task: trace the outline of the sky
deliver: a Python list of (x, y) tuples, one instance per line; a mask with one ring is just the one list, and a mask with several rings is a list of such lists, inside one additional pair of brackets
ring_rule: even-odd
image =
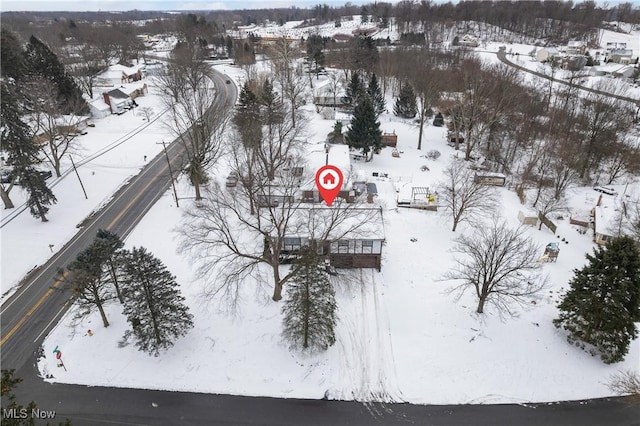
[[(302, 8), (311, 7), (319, 3), (333, 5), (343, 5), (348, 0), (228, 0), (224, 1), (206, 0), (177, 1), (173, 0), (139, 0), (134, 3), (130, 1), (116, 0), (112, 1), (108, 0), (58, 1), (24, 0), (19, 1), (9, 0), (0, 0), (0, 11), (123, 11), (135, 9), (142, 10), (226, 10), (271, 8), (296, 6)], [(358, 0), (350, 0), (352, 4), (370, 3), (370, 1)]]

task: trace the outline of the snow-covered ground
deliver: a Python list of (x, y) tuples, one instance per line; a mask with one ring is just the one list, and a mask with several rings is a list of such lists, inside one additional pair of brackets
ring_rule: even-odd
[[(580, 235), (568, 221), (568, 215), (558, 221), (558, 237), (545, 229), (530, 228), (528, 235), (542, 246), (565, 238), (558, 262), (543, 265), (550, 277), (551, 287), (532, 299), (517, 318), (502, 319), (491, 309), (483, 317), (474, 313), (476, 300), (468, 293), (457, 302), (447, 291), (453, 284), (441, 278), (453, 265), (451, 249), (455, 235), (472, 231), (468, 224), (452, 234), (450, 221), (438, 213), (395, 208), (396, 189), (406, 185), (433, 186), (440, 180), (443, 168), (451, 161), (455, 151), (446, 145), (444, 128), (428, 127), (422, 152), (417, 150), (417, 126), (386, 114), (381, 117), (382, 129), (398, 133), (400, 158), (393, 157), (388, 147), (370, 163), (356, 162), (353, 167), (364, 172), (378, 187), (378, 203), (384, 207), (385, 239), (382, 270), (343, 271), (335, 280), (339, 315), (336, 344), (324, 353), (311, 355), (291, 352), (281, 340), (281, 304), (270, 301), (270, 291), (245, 281), (239, 313), (229, 316), (219, 302), (203, 300), (203, 282), (194, 279), (192, 260), (176, 253), (181, 210), (175, 207), (168, 192), (148, 214), (127, 240), (127, 247), (144, 245), (161, 259), (176, 276), (194, 316), (195, 328), (167, 352), (152, 358), (131, 345), (121, 348), (117, 345), (128, 326), (117, 304), (107, 309), (111, 326), (104, 330), (97, 315), (88, 318), (73, 327), (70, 312), (47, 338), (39, 367), (42, 375), (55, 382), (283, 397), (398, 401), (438, 404), (548, 401), (605, 396), (611, 394), (605, 384), (610, 374), (622, 369), (640, 370), (640, 341), (634, 341), (625, 362), (610, 366), (566, 342), (564, 335), (552, 326), (558, 297), (572, 276), (572, 270), (585, 264), (584, 254), (594, 248), (590, 235)], [(496, 211), (515, 227), (518, 213), (522, 208), (514, 192), (501, 187), (501, 202)], [(581, 215), (595, 204), (598, 194), (588, 187), (573, 190), (569, 209)], [(322, 119), (308, 108), (313, 117), (310, 138), (320, 139), (331, 130), (332, 121)], [(64, 353), (67, 372), (57, 367), (51, 352), (57, 345)], [(438, 160), (428, 160), (423, 155), (433, 148), (443, 152)], [(372, 178), (372, 171), (390, 174), (388, 178)], [(191, 191), (184, 183), (179, 189), (186, 195)]]
[[(550, 278), (550, 288), (530, 300), (517, 318), (501, 318), (489, 308), (482, 317), (474, 313), (476, 302), (470, 292), (456, 302), (443, 276), (454, 264), (452, 250), (454, 236), (473, 231), (470, 225), (461, 225), (457, 233), (450, 232), (451, 221), (438, 213), (396, 208), (396, 192), (415, 186), (436, 186), (455, 152), (445, 144), (446, 129), (427, 126), (422, 151), (416, 150), (418, 129), (414, 124), (383, 113), (381, 120), (382, 131), (398, 133), (399, 159), (387, 147), (369, 163), (357, 162), (352, 165), (379, 187), (377, 203), (383, 207), (386, 239), (381, 272), (370, 270), (343, 271), (334, 279), (338, 308), (337, 343), (324, 353), (311, 355), (291, 352), (281, 339), (281, 304), (270, 301), (270, 289), (259, 288), (251, 281), (244, 282), (241, 310), (230, 316), (219, 302), (203, 299), (203, 283), (195, 278), (192, 260), (177, 253), (178, 228), (186, 202), (177, 209), (170, 193), (164, 194), (126, 241), (127, 247), (145, 246), (165, 263), (177, 279), (194, 316), (195, 328), (168, 351), (155, 358), (140, 352), (132, 345), (118, 347), (127, 324), (118, 305), (108, 306), (107, 313), (111, 326), (105, 329), (95, 314), (72, 326), (73, 310), (66, 315), (46, 339), (39, 366), (42, 376), (53, 382), (283, 397), (400, 401), (437, 404), (548, 401), (610, 396), (606, 383), (610, 374), (627, 369), (640, 373), (640, 341), (635, 339), (624, 362), (610, 366), (567, 343), (563, 334), (552, 326), (559, 294), (566, 290), (573, 270), (585, 264), (584, 255), (595, 247), (589, 234), (581, 235), (568, 221), (568, 214), (558, 221), (557, 237), (546, 229), (530, 228), (528, 235), (542, 246), (565, 239), (557, 263), (543, 264)], [(48, 223), (42, 224), (24, 213), (2, 228), (2, 294), (10, 290), (30, 268), (51, 256), (49, 244), (57, 251), (76, 231), (75, 225), (111, 196), (120, 185), (144, 165), (143, 156), (153, 157), (162, 147), (155, 143), (169, 136), (159, 120), (134, 135), (146, 122), (132, 112), (99, 120), (81, 140), (84, 150), (74, 157), (77, 163), (110, 145), (127, 140), (110, 151), (78, 168), (90, 198), (86, 201), (73, 174), (62, 178), (53, 189), (60, 201), (51, 210)], [(599, 194), (587, 187), (571, 190), (568, 208), (575, 215), (584, 217), (595, 204)], [(498, 189), (502, 198), (496, 212), (515, 227), (521, 206), (515, 193), (508, 187)], [(308, 141), (323, 142), (334, 121), (322, 119), (309, 104)], [(245, 80), (241, 71), (226, 64), (217, 66), (239, 85)], [(158, 98), (149, 95), (136, 101), (142, 106), (152, 106), (157, 113), (161, 110)], [(63, 352), (66, 371), (57, 367), (52, 351), (57, 346)], [(182, 197), (190, 197), (193, 191), (182, 178), (178, 188)], [(438, 160), (429, 160), (423, 155), (433, 148), (443, 153)], [(534, 46), (510, 46), (506, 48), (528, 53)], [(18, 187), (12, 195), (18, 205), (24, 197)], [(374, 178), (372, 172), (388, 173), (388, 178)], [(343, 22), (342, 33), (350, 30)]]

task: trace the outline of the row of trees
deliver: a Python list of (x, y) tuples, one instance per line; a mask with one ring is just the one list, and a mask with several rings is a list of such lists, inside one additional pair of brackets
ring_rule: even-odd
[(166, 268), (162, 262), (142, 247), (134, 248), (130, 251), (123, 249), (123, 243), (117, 235), (105, 230), (99, 230), (94, 240), (69, 266), (71, 284), (75, 301), (78, 308), (75, 319), (80, 319), (97, 310), (100, 314), (104, 327), (108, 327), (109, 323), (105, 310), (106, 306), (116, 300), (123, 306), (123, 313), (132, 327), (124, 335), (125, 342), (132, 335), (140, 350), (157, 356), (162, 349), (170, 348), (178, 337), (184, 336), (193, 327), (192, 316), (189, 312), (174, 277)]
[(3, 27), (0, 49), (2, 60), (1, 76), (2, 92), (1, 104), (3, 125), (2, 130), (2, 151), (8, 156), (4, 159), (11, 177), (10, 182), (0, 184), (0, 195), (6, 208), (14, 208), (10, 193), (15, 184), (19, 181), (29, 194), (27, 203), (32, 214), (44, 222), (50, 205), (56, 202), (56, 198), (46, 184), (43, 176), (37, 169), (38, 164), (47, 161), (55, 171), (57, 176), (61, 176), (61, 162), (63, 157), (74, 151), (75, 126), (81, 119), (81, 114), (88, 112), (88, 107), (78, 86), (54, 53), (44, 43), (32, 36), (24, 49), (15, 34)]

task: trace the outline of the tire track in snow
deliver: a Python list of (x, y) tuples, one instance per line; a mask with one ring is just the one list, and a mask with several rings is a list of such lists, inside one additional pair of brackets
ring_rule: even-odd
[(356, 279), (347, 281), (344, 289), (347, 303), (340, 307), (339, 322), (337, 330), (337, 358), (334, 362), (337, 366), (333, 389), (327, 390), (325, 397), (336, 399), (352, 399), (363, 402), (372, 415), (381, 415), (380, 410), (390, 412), (383, 403), (404, 402), (398, 384), (390, 332), (388, 313), (381, 299), (380, 290), (375, 278), (375, 272), (371, 270), (371, 279), (366, 281), (361, 269)]

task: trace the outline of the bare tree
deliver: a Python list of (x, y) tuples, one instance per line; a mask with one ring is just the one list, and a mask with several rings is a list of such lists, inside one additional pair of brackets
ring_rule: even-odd
[(201, 276), (217, 277), (210, 282), (209, 296), (221, 294), (235, 302), (240, 285), (252, 276), (260, 283), (271, 282), (273, 286), (273, 301), (280, 301), (283, 286), (295, 271), (284, 272), (281, 268), (285, 237), (298, 237), (321, 242), (320, 246), (348, 235), (358, 236), (358, 231), (370, 224), (374, 211), (360, 208), (359, 203), (348, 204), (338, 199), (330, 209), (303, 203), (299, 187), (311, 185), (315, 173), (305, 164), (303, 146), (297, 137), (300, 126), (294, 128), (290, 120), (286, 118), (281, 122), (268, 120), (259, 143), (247, 143), (239, 137), (233, 138), (230, 156), (230, 167), (238, 174), (241, 184), (231, 189), (224, 189), (216, 182), (206, 188), (206, 196), (185, 213), (185, 220), (180, 230), (182, 235), (181, 250), (190, 253), (200, 263), (199, 272)]
[(91, 98), (93, 98), (93, 88), (95, 84), (95, 81), (100, 72), (107, 68), (108, 64), (104, 60), (99, 50), (94, 46), (86, 44), (77, 48), (77, 53), (79, 56), (79, 60), (70, 65), (69, 68), (79, 87)]
[[(41, 144), (42, 152), (47, 161), (53, 166), (57, 177), (61, 177), (61, 160), (65, 155), (73, 153), (77, 148), (75, 139), (79, 132), (78, 125), (86, 118), (72, 113), (63, 116), (58, 91), (51, 81), (43, 79), (30, 81), (28, 91), (32, 100), (31, 105), (31, 116), (36, 142)], [(71, 110), (80, 111), (83, 106), (78, 100), (75, 105), (69, 104)]]
[[(550, 188), (546, 188), (540, 192), (537, 201), (538, 201), (538, 205), (537, 209), (539, 213), (545, 216), (560, 211), (567, 206), (563, 197), (556, 197), (555, 191)], [(538, 230), (541, 230), (543, 224), (541, 220), (539, 224)]]
[(484, 313), (485, 304), (489, 303), (497, 309), (500, 315), (507, 314), (511, 316), (515, 315), (512, 304), (522, 305), (528, 304), (528, 298), (535, 295), (545, 287), (546, 279), (541, 276), (540, 264), (536, 261), (540, 252), (540, 248), (527, 237), (525, 227), (510, 228), (505, 221), (493, 220), (492, 223), (477, 227), (473, 235), (463, 235), (457, 238), (453, 252), (461, 255), (455, 259), (457, 266), (445, 275), (446, 279), (463, 281), (459, 284), (450, 291), (457, 294), (458, 300), (468, 289), (474, 291), (478, 299), (477, 313)]
[[(605, 95), (589, 92), (582, 103), (583, 134), (581, 163), (578, 170), (581, 178), (588, 178), (591, 172), (598, 169), (603, 159), (612, 154), (613, 146), (618, 140), (619, 135), (625, 134), (632, 124), (632, 110), (630, 104)], [(593, 87), (604, 92), (623, 96), (627, 91), (621, 84), (603, 79)]]
[(617, 395), (623, 396), (628, 395), (633, 396), (636, 402), (640, 402), (640, 375), (636, 372), (628, 370), (626, 371), (620, 371), (612, 375), (607, 383), (608, 388)]
[(215, 95), (210, 67), (204, 61), (203, 52), (197, 47), (190, 47), (185, 45), (175, 50), (171, 56), (171, 61), (165, 74), (159, 77), (163, 101), (169, 110), (171, 118), (167, 125), (172, 133), (179, 139), (185, 150), (185, 158), (182, 169), (194, 187), (196, 200), (201, 199), (200, 187), (207, 182), (207, 170), (217, 162), (222, 152), (222, 139), (229, 115), (214, 103)]
[(467, 163), (461, 160), (454, 159), (450, 166), (444, 171), (445, 179), (440, 185), (440, 202), (444, 207), (445, 211), (452, 216), (453, 222), (452, 232), (455, 232), (459, 223), (466, 221), (471, 221), (477, 217), (489, 215), (495, 208), (498, 203), (495, 188), (476, 182), (473, 170), (469, 169)]
[(292, 123), (295, 128), (296, 124), (296, 119), (299, 114), (298, 109), (302, 105), (304, 100), (303, 96), (307, 90), (307, 82), (303, 75), (304, 72), (302, 62), (300, 61), (301, 53), (295, 46), (295, 42), (284, 35), (277, 40), (270, 53), (274, 69), (274, 73), (281, 89), (283, 98), (287, 100), (290, 104), (290, 109)]
[(150, 118), (153, 116), (154, 112), (152, 107), (147, 107), (149, 106), (145, 107), (142, 107), (138, 108), (138, 115), (142, 115), (145, 119), (146, 121), (150, 121)]

